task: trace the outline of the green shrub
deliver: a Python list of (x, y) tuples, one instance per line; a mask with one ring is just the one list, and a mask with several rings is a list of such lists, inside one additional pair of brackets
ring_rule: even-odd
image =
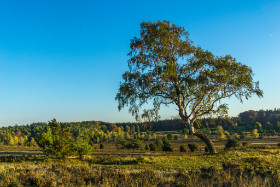
[(92, 152), (93, 147), (88, 143), (86, 142), (82, 142), (84, 143), (77, 144), (75, 147), (77, 155), (81, 158), (82, 156), (86, 155), (90, 155)]
[(82, 158), (82, 156), (86, 155), (90, 155), (92, 152), (92, 150), (94, 147), (90, 145), (89, 140), (89, 138), (82, 134), (80, 134), (76, 139), (74, 146), (75, 151), (77, 155), (81, 158)]
[(105, 148), (103, 144), (101, 142), (100, 147), (100, 149), (104, 149)]
[(126, 149), (126, 147), (128, 143), (128, 141), (124, 139), (120, 139), (120, 141), (119, 139), (116, 145), (117, 149)]
[(162, 151), (166, 151), (173, 152), (174, 150), (170, 141), (166, 138), (164, 138), (163, 143)]
[(197, 150), (198, 150), (199, 147), (198, 144), (194, 143), (190, 144), (188, 144), (188, 148), (189, 148), (191, 152), (193, 152)]
[(136, 160), (138, 164), (143, 163), (145, 162), (145, 158), (143, 156), (139, 156), (139, 158), (138, 156)]
[(242, 145), (243, 146), (247, 146), (249, 144), (247, 142), (243, 142)]
[(48, 156), (50, 157), (57, 158), (64, 158), (68, 156), (75, 155), (78, 151), (78, 154), (83, 154), (85, 150), (89, 150), (87, 146), (84, 150), (80, 150), (78, 144), (75, 144), (75, 140), (73, 136), (66, 124), (61, 124), (59, 123), (54, 119), (48, 123), (47, 132), (43, 132), (41, 136), (38, 141), (38, 145), (43, 148), (44, 153)]
[(156, 151), (157, 149), (157, 145), (155, 144), (150, 144), (149, 146), (151, 151)]
[(238, 140), (234, 138), (230, 138), (225, 145), (225, 149), (236, 147), (240, 146), (240, 144)]
[(170, 132), (168, 135), (167, 133), (167, 139), (169, 140), (173, 140), (173, 136)]
[(118, 144), (117, 145), (118, 148), (125, 149), (132, 149), (143, 150), (145, 147), (145, 143), (144, 145), (143, 141), (139, 140), (132, 140), (130, 141), (120, 140)]
[(148, 150), (149, 152), (150, 148), (149, 145), (146, 143), (145, 150)]
[(156, 144), (158, 148), (162, 148), (163, 147), (163, 143), (162, 139), (158, 138), (157, 140), (156, 138)]
[(185, 146), (183, 145), (181, 145), (180, 148), (180, 152), (187, 152), (187, 150)]

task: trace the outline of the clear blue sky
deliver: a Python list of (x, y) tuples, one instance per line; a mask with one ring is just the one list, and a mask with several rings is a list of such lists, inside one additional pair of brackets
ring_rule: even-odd
[[(230, 54), (238, 60), (253, 68), (255, 75), (255, 80), (260, 80), (260, 85), (264, 92), (264, 98), (260, 99), (254, 97), (242, 104), (233, 99), (229, 100), (229, 115), (233, 116), (243, 111), (251, 109), (271, 109), (280, 107), (280, 0), (246, 0), (200, 1), (177, 0), (139, 1), (92, 1), (50, 0), (46, 1), (11, 0), (7, 1), (0, 1), (0, 126), (46, 121), (55, 118), (60, 121), (70, 121), (99, 120), (111, 122), (134, 121), (125, 109), (119, 113), (114, 99), (120, 82), (122, 73), (127, 69), (127, 63), (130, 39), (135, 36), (139, 36), (139, 24), (143, 21), (167, 20), (185, 27), (190, 32), (190, 38), (195, 44), (211, 51), (217, 55), (223, 55)], [(177, 115), (173, 107), (162, 110), (162, 118), (169, 118)]]

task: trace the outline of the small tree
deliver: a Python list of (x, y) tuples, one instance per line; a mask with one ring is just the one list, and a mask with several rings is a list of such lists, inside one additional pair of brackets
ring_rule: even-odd
[(217, 140), (226, 140), (226, 135), (223, 133), (218, 133), (216, 137)]
[(240, 145), (239, 141), (238, 140), (234, 138), (230, 138), (225, 145), (225, 149), (234, 148), (235, 147), (239, 147)]
[(149, 151), (150, 149), (149, 145), (147, 144), (149, 143), (146, 143), (145, 147), (146, 148), (144, 149)]
[(259, 134), (257, 129), (253, 129), (252, 132), (252, 136), (255, 138), (259, 138)]
[(262, 124), (260, 122), (256, 122), (256, 123), (255, 127), (260, 130), (262, 129)]
[(130, 134), (127, 132), (125, 132), (125, 137), (126, 139), (130, 139)]
[(100, 145), (100, 149), (104, 149), (104, 147), (105, 149), (104, 144), (101, 143)]
[(166, 151), (173, 152), (174, 150), (170, 141), (165, 137), (163, 141), (163, 144), (162, 151)]
[(157, 145), (155, 144), (150, 144), (149, 147), (150, 147), (150, 151), (156, 151), (157, 149)]
[(158, 148), (162, 148), (163, 144), (163, 143), (162, 139), (158, 138), (156, 140), (156, 144)]
[(167, 139), (169, 140), (173, 140), (173, 135), (170, 133), (167, 134)]
[(89, 144), (89, 139), (86, 137), (81, 135), (77, 137), (75, 143), (74, 148), (75, 146), (75, 150), (77, 154), (77, 156), (78, 154), (81, 159), (82, 157), (82, 156), (86, 155), (90, 155), (92, 152), (93, 147)]
[[(185, 127), (189, 129), (189, 133), (198, 137), (205, 142), (208, 147), (211, 154), (217, 153), (212, 142), (206, 134), (194, 128), (194, 123), (199, 119), (211, 115), (225, 115), (228, 109), (226, 104), (221, 103), (222, 99), (236, 96), (241, 102), (244, 97), (247, 99), (255, 94), (260, 97), (263, 95), (262, 90), (260, 90), (258, 82), (253, 82), (253, 73), (251, 68), (236, 61), (236, 59), (229, 55), (221, 57), (215, 56), (210, 52), (194, 46), (190, 40), (188, 34), (183, 27), (177, 25), (171, 24), (167, 21), (159, 21), (154, 23), (148, 22), (142, 22), (141, 27), (140, 38), (132, 38), (130, 46), (131, 50), (129, 54), (130, 58), (128, 62), (129, 70), (123, 74), (123, 83), (121, 83), (116, 99), (119, 104), (119, 110), (129, 105), (129, 112), (138, 119), (142, 116), (153, 116), (155, 120), (159, 119), (158, 111), (162, 105), (167, 105), (172, 104), (176, 106), (180, 117), (184, 123)], [(142, 106), (149, 102), (153, 102), (153, 108), (141, 110)]]
[(181, 145), (179, 149), (181, 153), (182, 152), (187, 152), (187, 150), (185, 146), (183, 145)]
[(67, 124), (62, 124), (58, 123), (54, 118), (53, 120), (49, 122), (47, 132), (43, 132), (38, 144), (43, 148), (44, 153), (48, 156), (56, 158), (64, 158), (67, 156), (73, 155), (75, 154), (75, 150), (74, 139), (72, 135), (66, 125)]
[(221, 126), (217, 126), (216, 131), (217, 129), (217, 133), (221, 133), (219, 134), (224, 133), (223, 127)]
[(197, 150), (198, 150), (199, 147), (198, 144), (194, 143), (190, 144), (188, 144), (188, 148), (189, 148), (191, 152), (193, 152)]
[(124, 149), (132, 149), (143, 150), (145, 147), (145, 143), (144, 145), (143, 141), (139, 140), (132, 140), (130, 141), (120, 140), (118, 144), (117, 144), (119, 148)]

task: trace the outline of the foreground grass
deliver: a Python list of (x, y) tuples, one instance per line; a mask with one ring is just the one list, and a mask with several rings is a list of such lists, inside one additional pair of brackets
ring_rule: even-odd
[(241, 149), (225, 151), (213, 156), (204, 154), (198, 155), (187, 154), (178, 156), (94, 156), (86, 157), (82, 159), (72, 158), (65, 160), (46, 159), (39, 156), (25, 156), (23, 160), (18, 156), (11, 156), (2, 160), (0, 167), (0, 186), (206, 186), (280, 186), (280, 149), (276, 148), (257, 149), (251, 148), (243, 148)]

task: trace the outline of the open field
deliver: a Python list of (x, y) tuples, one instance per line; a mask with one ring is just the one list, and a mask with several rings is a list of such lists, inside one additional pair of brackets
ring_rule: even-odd
[[(188, 153), (184, 155), (154, 156), (94, 156), (89, 156), (82, 159), (72, 158), (65, 160), (59, 160), (45, 159), (39, 156), (26, 156), (24, 160), (13, 160), (1, 162), (0, 171), (0, 186), (83, 186), (205, 186), (257, 186), (280, 186), (280, 149), (275, 147), (265, 149), (251, 148), (231, 150), (219, 153), (213, 156), (207, 155), (195, 155)], [(10, 156), (12, 159), (16, 156)]]
[[(204, 152), (204, 144), (197, 139), (190, 138), (186, 140), (179, 138), (179, 140), (173, 140), (172, 143), (175, 148), (175, 152), (127, 150), (117, 149), (114, 143), (105, 143), (105, 149), (94, 149), (92, 156), (86, 156), (81, 159), (74, 157), (69, 158), (65, 160), (49, 159), (44, 156), (38, 147), (14, 146), (0, 146), (1, 153), (0, 158), (1, 162), (0, 169), (0, 186), (280, 186), (280, 148), (276, 145), (279, 141), (279, 137), (265, 137), (263, 140), (245, 139), (249, 146), (223, 151), (225, 141), (214, 141), (219, 153), (215, 155), (209, 155)], [(200, 151), (181, 153), (179, 151), (179, 146), (195, 141), (200, 145)]]
[[(167, 152), (159, 151), (153, 152), (142, 150), (136, 150), (116, 149), (116, 142), (103, 142), (104, 149), (99, 149), (99, 144), (94, 144), (95, 148), (93, 151), (93, 155), (120, 155), (124, 154), (133, 155), (141, 155), (145, 154), (152, 155), (176, 155), (180, 154), (183, 155), (186, 153), (180, 153), (178, 148), (182, 145), (188, 146), (186, 144), (193, 143), (197, 143), (199, 146), (199, 151), (191, 154), (195, 155), (204, 153), (204, 149), (205, 145), (200, 139), (193, 137), (188, 137), (188, 139), (184, 139), (181, 135), (178, 135), (180, 139), (176, 140), (171, 140), (172, 145), (174, 148), (174, 152)], [(0, 145), (0, 155), (16, 155), (14, 154), (20, 155), (37, 154), (39, 155), (43, 154), (41, 147), (23, 146), (15, 145), (17, 146), (4, 145)], [(262, 140), (249, 137), (239, 142), (241, 143), (246, 142), (249, 147), (264, 147), (276, 146), (280, 141), (280, 136), (271, 136), (267, 137), (264, 137)], [(214, 135), (208, 136), (211, 138), (218, 152), (223, 151), (225, 146), (226, 140), (222, 141), (217, 141)], [(152, 140), (150, 141), (145, 141), (145, 143), (156, 143)], [(158, 135), (159, 139), (166, 135)]]

